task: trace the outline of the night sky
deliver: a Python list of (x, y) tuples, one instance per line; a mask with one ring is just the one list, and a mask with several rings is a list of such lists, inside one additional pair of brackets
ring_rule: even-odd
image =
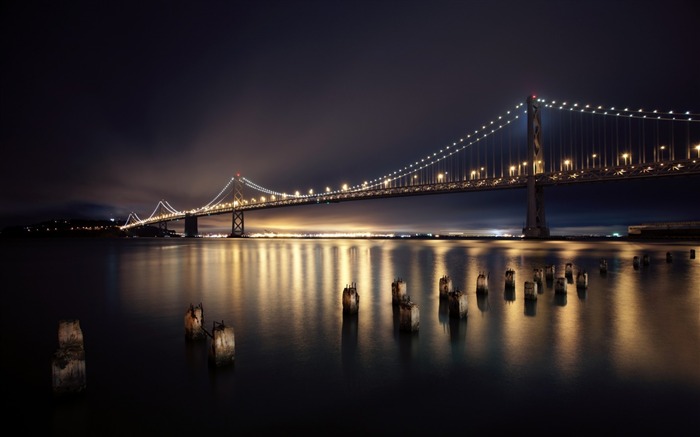
[[(278, 191), (309, 190), (375, 178), (442, 147), (534, 93), (548, 98), (609, 106), (628, 106), (700, 113), (700, 4), (696, 1), (441, 1), (22, 1), (8, 0), (0, 8), (2, 54), (0, 227), (58, 218), (125, 219), (132, 210), (145, 219), (162, 198), (178, 209), (191, 209), (208, 203), (236, 172), (264, 186)], [(525, 222), (525, 190), (505, 190), (285, 208), (245, 213), (246, 231), (323, 231), (519, 233)], [(700, 203), (695, 199), (700, 183), (698, 177), (662, 180), (554, 187), (545, 190), (546, 215), (552, 234), (626, 233), (628, 225), (654, 221), (700, 220)], [(231, 215), (199, 219), (200, 232), (231, 231)]]

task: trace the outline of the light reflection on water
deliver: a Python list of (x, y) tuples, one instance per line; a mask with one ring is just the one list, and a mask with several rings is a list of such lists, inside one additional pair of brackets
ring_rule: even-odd
[[(627, 398), (625, 392), (654, 396), (665, 401), (666, 407), (652, 410), (675, 421), (700, 401), (700, 260), (689, 260), (690, 243), (451, 240), (226, 240), (155, 240), (34, 241), (0, 245), (4, 279), (25, 292), (12, 295), (18, 308), (30, 308), (35, 322), (28, 332), (44, 350), (17, 345), (17, 354), (38, 359), (54, 351), (57, 320), (70, 317), (80, 318), (86, 340), (91, 413), (89, 424), (105, 419), (104, 406), (125, 417), (116, 431), (133, 423), (131, 408), (111, 404), (121, 397), (136, 399), (143, 408), (177, 412), (186, 406), (187, 414), (206, 415), (216, 431), (231, 431), (236, 425), (215, 412), (238, 410), (237, 427), (256, 427), (266, 420), (262, 410), (272, 407), (282, 425), (305, 429), (318, 422), (318, 408), (331, 428), (350, 405), (372, 410), (349, 430), (398, 430), (386, 416), (396, 415), (404, 402), (421, 409), (411, 429), (430, 429), (443, 407), (455, 402), (472, 406), (473, 419), (499, 416), (489, 405), (518, 410), (527, 417), (520, 403), (536, 400), (555, 406), (566, 393), (568, 405), (599, 420), (606, 414), (596, 403), (630, 402), (630, 418), (652, 407), (642, 401)], [(237, 363), (232, 370), (206, 369), (206, 347), (184, 343), (183, 318), (188, 305), (203, 303), (207, 326), (222, 321), (235, 327)], [(589, 275), (588, 289), (578, 291), (575, 282), (567, 284), (567, 295), (555, 295), (553, 283), (543, 282), (537, 302), (524, 301), (524, 281), (533, 281), (533, 268), (556, 265), (556, 277), (563, 276), (566, 262)], [(400, 277), (407, 283), (407, 293), (420, 308), (420, 331), (413, 334), (398, 332), (398, 310), (391, 305), (391, 283)], [(450, 275), (453, 287), (468, 293), (468, 319), (451, 319), (438, 294), (439, 277)], [(48, 390), (41, 365), (10, 369), (23, 376), (10, 389), (18, 389), (24, 378), (36, 390)], [(355, 283), (361, 299), (357, 316), (342, 315), (342, 289)], [(12, 332), (25, 325), (22, 310), (3, 318), (3, 332)], [(168, 428), (168, 420), (156, 414), (151, 418), (139, 416), (138, 426)], [(476, 296), (477, 275), (488, 273), (489, 294)], [(512, 294), (505, 289), (505, 270), (514, 269), (517, 286)], [(649, 253), (651, 264), (635, 270), (631, 259)], [(177, 430), (193, 425), (183, 417), (169, 425)], [(608, 259), (608, 274), (599, 273), (599, 258)], [(31, 275), (40, 264), (47, 276)], [(666, 252), (673, 252), (673, 262), (666, 263)], [(51, 294), (47, 294), (47, 277), (51, 278)], [(196, 408), (185, 399), (198, 398)], [(120, 374), (132, 375), (131, 379), (114, 378)], [(640, 429), (651, 425), (640, 418)]]

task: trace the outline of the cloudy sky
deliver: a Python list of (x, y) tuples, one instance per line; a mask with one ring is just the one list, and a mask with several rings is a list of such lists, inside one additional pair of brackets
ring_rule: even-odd
[[(375, 178), (445, 145), (534, 93), (552, 99), (587, 102), (595, 105), (640, 107), (700, 113), (700, 7), (696, 1), (599, 1), (331, 1), (10, 1), (3, 2), (0, 26), (3, 63), (0, 102), (1, 178), (0, 227), (61, 217), (126, 218), (131, 211), (146, 218), (162, 198), (179, 210), (207, 204), (237, 171), (263, 186), (282, 191), (329, 186)], [(246, 231), (314, 231), (479, 232), (486, 231), (519, 232), (525, 222), (525, 191), (505, 190), (274, 209), (245, 214)], [(697, 177), (643, 182), (553, 187), (545, 192), (547, 220), (553, 234), (625, 232), (629, 224), (667, 220), (700, 220), (700, 205), (691, 198), (700, 186)], [(231, 216), (218, 216), (199, 220), (200, 231), (231, 231)]]

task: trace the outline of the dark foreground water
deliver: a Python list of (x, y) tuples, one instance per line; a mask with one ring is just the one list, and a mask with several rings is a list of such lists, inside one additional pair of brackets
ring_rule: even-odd
[[(6, 426), (17, 426), (21, 435), (85, 435), (96, 436), (171, 435), (370, 434), (377, 435), (453, 433), (491, 436), (507, 431), (553, 435), (695, 435), (700, 427), (700, 259), (689, 259), (695, 243), (521, 241), (170, 239), (0, 241), (2, 292), (2, 381)], [(79, 319), (84, 336), (87, 390), (74, 400), (53, 397), (50, 360), (58, 345), (57, 330), (60, 319)], [(235, 327), (235, 365), (223, 368), (210, 368), (207, 356), (209, 342), (187, 343), (184, 336), (184, 316), (189, 305), (203, 303), (206, 328), (212, 329), (214, 320)], [(535, 304), (526, 304), (523, 283), (533, 279), (533, 268), (556, 265), (556, 276), (563, 276), (566, 262), (589, 273), (589, 287), (583, 292), (568, 284), (566, 297), (554, 294), (554, 284), (545, 284)], [(391, 283), (401, 277), (420, 312), (420, 330), (413, 334), (399, 331), (397, 310), (392, 306)], [(469, 294), (467, 319), (452, 320), (438, 294), (439, 278), (449, 274), (455, 287)], [(342, 289), (355, 282), (361, 300), (357, 317), (342, 315)], [(478, 273), (489, 273), (489, 293), (483, 300), (475, 294)], [(516, 293), (505, 292), (505, 270), (516, 271)], [(650, 255), (650, 266), (633, 268), (633, 256)], [(610, 270), (604, 276), (599, 272), (599, 258), (607, 258)]]

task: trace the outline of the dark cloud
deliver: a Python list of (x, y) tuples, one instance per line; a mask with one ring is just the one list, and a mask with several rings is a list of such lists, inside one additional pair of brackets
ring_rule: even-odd
[[(700, 111), (699, 59), (695, 54), (700, 38), (695, 30), (698, 8), (692, 1), (595, 1), (587, 2), (336, 1), (74, 2), (5, 2), (1, 19), (3, 60), (0, 140), (2, 144), (0, 225), (65, 213), (123, 215), (131, 211), (147, 217), (161, 198), (184, 210), (208, 203), (236, 172), (278, 191), (340, 185), (375, 178), (438, 149), (535, 93), (554, 99), (571, 99), (593, 104)], [(281, 209), (250, 214), (249, 228), (361, 227), (398, 230), (487, 229), (493, 224), (517, 229), (523, 225), (525, 194), (516, 191), (354, 202), (317, 208)], [(551, 227), (619, 226), (630, 221), (697, 218), (698, 207), (669, 195), (662, 213), (644, 204), (646, 188), (630, 189), (605, 204), (597, 187), (575, 188), (577, 202), (558, 194), (559, 188), (546, 191)], [(230, 227), (230, 218), (201, 220), (208, 227)], [(666, 180), (653, 187), (686, 188), (698, 183), (693, 179), (682, 186)]]

